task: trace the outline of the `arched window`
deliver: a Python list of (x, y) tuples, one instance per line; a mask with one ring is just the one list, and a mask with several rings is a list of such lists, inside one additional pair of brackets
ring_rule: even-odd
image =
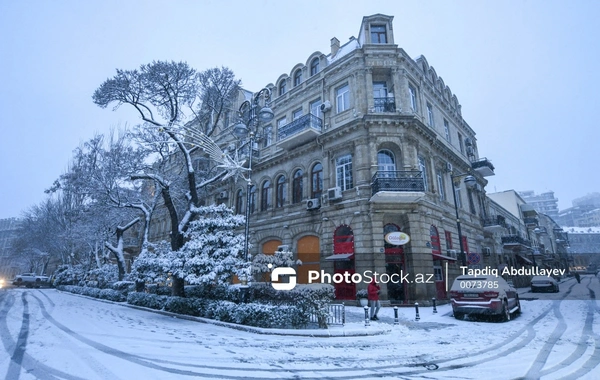
[(237, 193), (236, 191), (235, 208), (235, 213), (238, 214), (242, 214), (243, 212), (243, 208), (242, 210), (243, 204), (243, 193), (242, 189), (238, 189)]
[(286, 81), (285, 79), (281, 81), (279, 85), (279, 96), (285, 94), (286, 90)]
[(430, 235), (432, 251), (433, 254), (441, 254), (441, 246), (440, 239), (438, 231), (436, 227), (432, 225), (430, 228)]
[(311, 198), (320, 198), (323, 188), (323, 169), (322, 164), (318, 163), (313, 166), (311, 173)]
[(250, 200), (248, 205), (250, 214), (254, 213), (255, 209), (256, 201), (256, 186), (254, 185), (252, 185), (250, 189)]
[(271, 184), (268, 180), (263, 183), (261, 190), (261, 211), (265, 211), (269, 209), (271, 207), (272, 203)]
[(311, 61), (310, 68), (310, 75), (312, 76), (318, 73), (319, 71), (319, 58), (315, 58)]
[(385, 172), (381, 174), (385, 177), (391, 177), (395, 176), (396, 166), (394, 154), (388, 150), (382, 150), (377, 153), (378, 171)]
[(302, 82), (302, 69), (299, 69), (295, 72), (294, 77), (294, 87), (300, 85)]
[(303, 178), (302, 180), (303, 173), (301, 169), (297, 169), (299, 170), (296, 170), (293, 176), (292, 191), (292, 203), (296, 204), (301, 202), (303, 194)]
[(278, 208), (282, 208), (285, 204), (287, 196), (287, 187), (286, 176), (282, 175), (278, 177), (276, 185), (276, 202), (275, 207)]

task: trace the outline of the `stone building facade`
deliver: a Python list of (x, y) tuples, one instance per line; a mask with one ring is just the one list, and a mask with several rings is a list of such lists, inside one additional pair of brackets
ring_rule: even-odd
[[(303, 263), (297, 270), (299, 283), (308, 283), (308, 270), (330, 273), (364, 274), (366, 270), (386, 274), (409, 274), (402, 283), (388, 283), (382, 286), (382, 299), (401, 304), (415, 301), (447, 298), (445, 283), (460, 274), (460, 264), (484, 265), (486, 258), (481, 255), (485, 243), (482, 221), (487, 215), (485, 196), (486, 176), (494, 174), (494, 168), (488, 159), (480, 157), (474, 131), (462, 117), (461, 106), (457, 98), (423, 56), (413, 59), (394, 42), (393, 16), (377, 14), (363, 18), (358, 36), (343, 44), (333, 37), (329, 54), (317, 51), (267, 86), (272, 92), (271, 104), (275, 117), (269, 125), (260, 125), (252, 173), (250, 231), (251, 253), (273, 253), (280, 245), (288, 246)], [(226, 203), (242, 214), (246, 206), (246, 184), (230, 181), (216, 189), (214, 201)], [(355, 290), (366, 287), (366, 283), (345, 283), (335, 284), (338, 300), (355, 299)], [(387, 243), (383, 236), (391, 232), (402, 232), (410, 237), (410, 241), (402, 246)], [(469, 257), (460, 257), (454, 194), (460, 215), (464, 248)], [(477, 182), (473, 188), (467, 188), (462, 180), (471, 174)]]

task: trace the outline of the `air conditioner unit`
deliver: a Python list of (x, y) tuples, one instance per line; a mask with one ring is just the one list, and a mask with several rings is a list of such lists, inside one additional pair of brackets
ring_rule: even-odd
[(449, 250), (447, 250), (447, 256), (451, 257), (455, 259), (457, 258), (457, 251), (453, 249)]
[(290, 246), (288, 245), (281, 245), (277, 247), (277, 252), (290, 251)]
[(320, 111), (324, 113), (330, 111), (332, 107), (331, 103), (328, 101), (324, 101), (320, 106)]
[(333, 200), (341, 199), (342, 197), (342, 191), (340, 187), (334, 187), (336, 188), (332, 188), (328, 189), (328, 197), (330, 201)]
[(312, 210), (320, 208), (320, 199), (318, 198), (314, 198), (312, 199), (308, 199), (307, 202), (307, 210)]
[(448, 172), (452, 172), (453, 170), (453, 165), (451, 163), (447, 162), (446, 165), (446, 171)]
[(226, 191), (221, 191), (220, 193), (219, 191), (218, 198), (221, 199), (228, 199), (228, 192)]

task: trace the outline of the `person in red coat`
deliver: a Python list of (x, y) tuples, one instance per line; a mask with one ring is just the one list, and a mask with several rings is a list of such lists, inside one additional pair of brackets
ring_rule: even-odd
[(381, 304), (379, 298), (380, 286), (376, 282), (374, 278), (373, 278), (367, 289), (370, 309), (370, 319), (375, 321), (379, 320), (378, 319), (377, 315), (381, 307)]

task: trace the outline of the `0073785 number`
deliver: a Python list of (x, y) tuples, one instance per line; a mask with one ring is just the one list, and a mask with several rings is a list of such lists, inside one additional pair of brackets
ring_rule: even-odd
[(461, 281), (460, 284), (460, 288), (465, 289), (495, 289), (499, 288), (499, 286), (498, 281), (487, 281), (471, 280), (467, 280), (465, 281)]

